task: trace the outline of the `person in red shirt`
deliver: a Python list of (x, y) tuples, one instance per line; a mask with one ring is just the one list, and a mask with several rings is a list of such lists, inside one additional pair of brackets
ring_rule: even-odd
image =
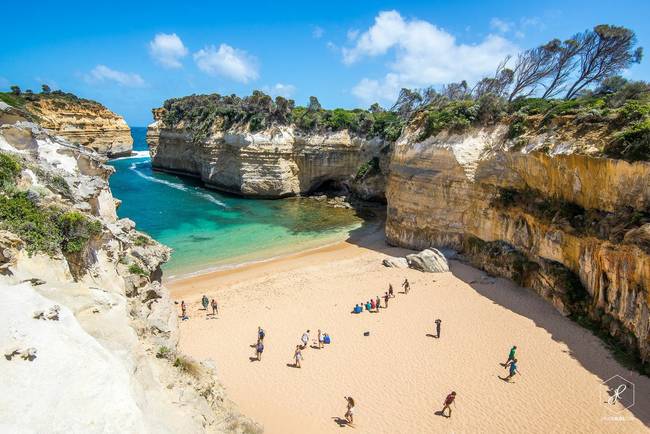
[(453, 403), (455, 407), (455, 402), (456, 392), (452, 391), (446, 398), (444, 402), (443, 408), (440, 414), (444, 416), (445, 409), (449, 409), (449, 416), (447, 417), (451, 417), (452, 410), (451, 409), (451, 404)]

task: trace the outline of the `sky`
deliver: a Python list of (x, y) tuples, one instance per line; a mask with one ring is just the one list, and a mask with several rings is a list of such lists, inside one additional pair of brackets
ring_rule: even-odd
[[(294, 1), (198, 2), (134, 1), (58, 2), (9, 2), (2, 7), (4, 15), (0, 56), (0, 91), (15, 85), (38, 92), (42, 84), (98, 101), (125, 118), (131, 126), (144, 126), (152, 121), (150, 109), (161, 106), (165, 99), (193, 94), (210, 93), (248, 95), (255, 89), (295, 99), (298, 105), (306, 105), (311, 94), (317, 96), (324, 108), (368, 107), (373, 101), (389, 108), (401, 87), (422, 88), (465, 79), (471, 83), (491, 73), (505, 56), (556, 38), (563, 39), (601, 23), (621, 25), (636, 31), (639, 45), (650, 49), (650, 27), (645, 24), (650, 12), (650, 1), (594, 1), (549, 0), (533, 2), (476, 0), (454, 1)], [(650, 58), (624, 72), (629, 79), (650, 79)]]

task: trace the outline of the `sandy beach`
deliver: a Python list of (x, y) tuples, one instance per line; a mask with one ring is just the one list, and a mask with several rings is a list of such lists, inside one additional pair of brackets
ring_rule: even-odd
[[(187, 302), (190, 319), (181, 323), (180, 350), (198, 359), (213, 358), (229, 395), (242, 412), (263, 424), (266, 433), (329, 433), (345, 431), (369, 433), (502, 432), (640, 433), (650, 431), (650, 379), (621, 366), (593, 334), (561, 315), (537, 294), (503, 279), (482, 283), (483, 272), (453, 260), (450, 273), (426, 274), (412, 270), (385, 268), (380, 261), (388, 255), (401, 255), (407, 251), (385, 246), (381, 230), (353, 243), (346, 242), (262, 263), (166, 282), (175, 300)], [(293, 351), (304, 331), (310, 328), (312, 342), (319, 328), (332, 336), (332, 344), (322, 349), (306, 348), (301, 370), (291, 367)], [(608, 387), (602, 382), (617, 374), (635, 384), (636, 403), (628, 409), (630, 402), (606, 403)], [(397, 294), (380, 313), (351, 314), (354, 305), (384, 294), (390, 281)], [(507, 375), (502, 365), (512, 344), (517, 345), (520, 374), (508, 383), (498, 377)], [(251, 360), (258, 325), (266, 329), (265, 350), (261, 362)], [(355, 428), (342, 425), (345, 408), (344, 395), (356, 399)], [(216, 319), (206, 314), (199, 304), (203, 293), (218, 300), (220, 312)], [(443, 400), (452, 389), (458, 395), (451, 419), (439, 415)], [(412, 292), (403, 295), (400, 285), (406, 276), (411, 282)], [(436, 317), (442, 320), (441, 339), (434, 338)]]

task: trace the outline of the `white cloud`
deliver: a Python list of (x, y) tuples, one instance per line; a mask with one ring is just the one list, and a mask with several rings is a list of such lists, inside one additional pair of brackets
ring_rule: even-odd
[(188, 50), (184, 45), (182, 41), (175, 33), (171, 34), (160, 33), (155, 35), (154, 39), (149, 44), (149, 50), (150, 54), (154, 60), (164, 67), (169, 68), (180, 68), (182, 65), (180, 60), (188, 54)]
[(127, 73), (115, 70), (112, 69), (104, 65), (98, 65), (89, 73), (84, 76), (85, 81), (91, 84), (101, 82), (111, 81), (123, 86), (130, 87), (141, 87), (145, 85), (145, 82), (139, 74), (133, 73)]
[(351, 42), (353, 42), (358, 37), (359, 33), (360, 33), (358, 29), (349, 29), (347, 33), (347, 39)]
[(207, 46), (194, 54), (194, 59), (199, 69), (204, 72), (210, 75), (219, 75), (227, 77), (239, 82), (246, 83), (259, 77), (258, 70), (257, 59), (246, 52), (222, 43), (218, 49), (214, 46)]
[(497, 65), (506, 55), (517, 51), (516, 46), (505, 38), (497, 35), (489, 35), (477, 44), (462, 44), (457, 42), (455, 37), (444, 30), (426, 21), (416, 19), (406, 20), (396, 11), (385, 11), (378, 14), (373, 25), (356, 39), (355, 45), (349, 48), (343, 48), (343, 62), (349, 65), (357, 62), (364, 58), (384, 55), (394, 50), (394, 58), (388, 65), (389, 71), (382, 80), (365, 78), (356, 85), (352, 91), (362, 102), (367, 103), (378, 101), (394, 101), (401, 87), (421, 87), (463, 80), (474, 81), (485, 75), (493, 73)]
[(273, 96), (282, 96), (286, 98), (290, 98), (294, 94), (296, 90), (296, 86), (289, 84), (277, 83), (272, 86), (264, 86), (262, 90), (267, 93)]
[(319, 26), (314, 26), (312, 33), (313, 38), (318, 39), (319, 39), (325, 34), (325, 30), (321, 27)]
[(510, 31), (513, 27), (514, 26), (512, 22), (506, 21), (496, 17), (491, 19), (490, 24), (490, 28), (494, 30), (496, 30), (502, 33), (506, 33)]

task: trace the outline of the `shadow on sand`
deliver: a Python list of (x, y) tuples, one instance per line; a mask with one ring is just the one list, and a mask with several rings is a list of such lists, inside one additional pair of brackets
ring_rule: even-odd
[[(485, 273), (473, 267), (455, 260), (450, 260), (450, 270), (454, 276), (467, 284), (484, 297), (509, 310), (532, 320), (537, 326), (546, 330), (555, 341), (563, 343), (568, 346), (570, 356), (577, 360), (583, 367), (604, 381), (618, 375), (635, 384), (635, 404), (629, 408), (630, 412), (647, 426), (650, 426), (650, 390), (650, 378), (642, 375), (623, 366), (613, 358), (611, 351), (591, 331), (564, 317), (549, 303), (532, 290), (527, 289), (517, 292), (498, 284), (498, 278), (496, 284), (480, 283), (479, 280)], [(389, 246), (386, 242), (383, 227), (386, 214), (377, 213), (373, 218), (369, 219), (359, 228), (351, 232), (346, 242), (391, 256), (404, 256), (413, 252), (412, 250)], [(632, 404), (624, 399), (620, 401), (625, 406)], [(610, 396), (615, 393), (610, 390)]]

